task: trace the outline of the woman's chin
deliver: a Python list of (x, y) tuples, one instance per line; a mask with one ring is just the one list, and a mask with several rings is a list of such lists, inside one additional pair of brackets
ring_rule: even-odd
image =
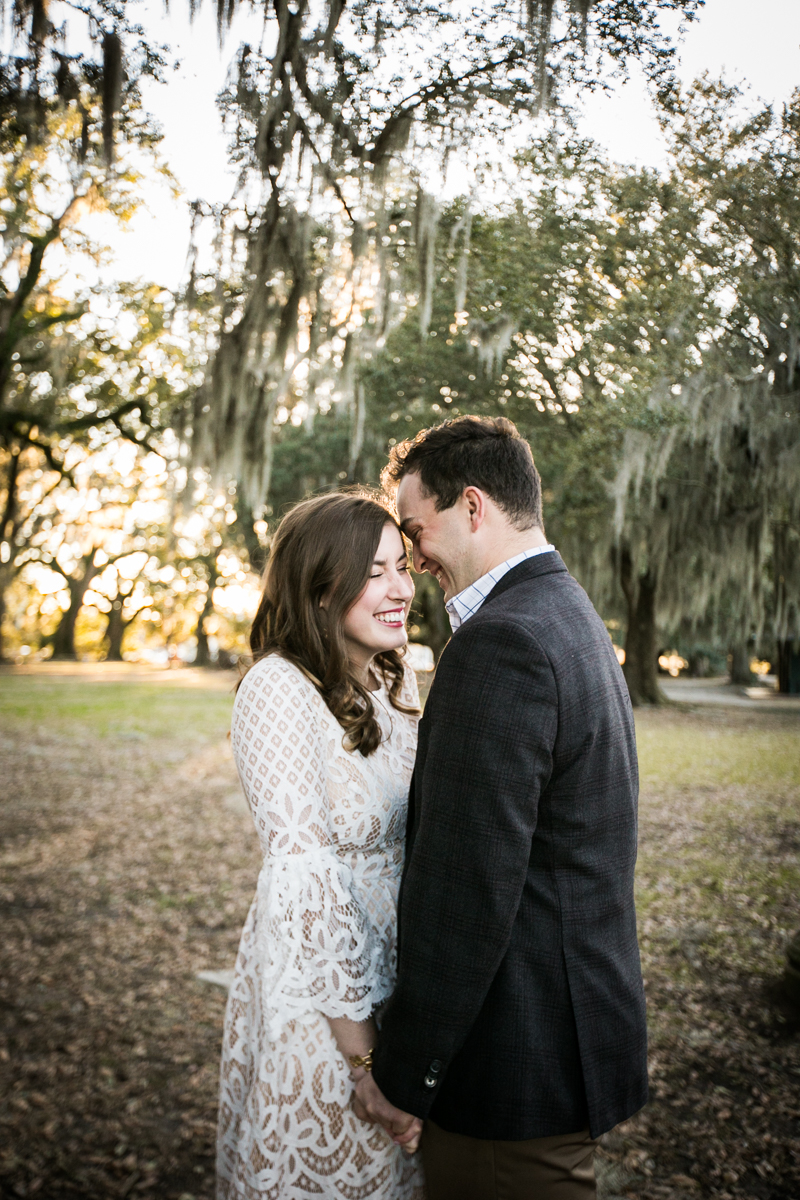
[(386, 637), (381, 646), (376, 648), (375, 653), (387, 652), (400, 649), (406, 645), (408, 641), (407, 629), (403, 628)]

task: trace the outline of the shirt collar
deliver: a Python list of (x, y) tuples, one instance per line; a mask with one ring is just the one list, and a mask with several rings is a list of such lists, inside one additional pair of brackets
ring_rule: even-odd
[(463, 623), (477, 612), (495, 586), (506, 573), (519, 564), (542, 553), (552, 552), (556, 549), (551, 543), (529, 549), (503, 562), (484, 575), (447, 601), (445, 605), (453, 632), (457, 630)]

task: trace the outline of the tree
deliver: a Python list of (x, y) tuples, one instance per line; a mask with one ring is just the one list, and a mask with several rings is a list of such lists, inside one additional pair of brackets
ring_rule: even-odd
[(96, 288), (80, 314), (72, 318), (67, 328), (40, 338), (41, 347), (32, 346), (30, 358), (15, 359), (9, 398), (15, 409), (6, 408), (5, 437), (0, 442), (0, 497), (3, 507), (2, 545), (0, 549), (0, 605), (13, 578), (31, 557), (28, 552), (38, 541), (55, 494), (75, 488), (75, 466), (107, 446), (120, 447), (121, 439), (142, 450), (159, 450), (177, 464), (178, 443), (167, 427), (174, 411), (179, 410), (193, 377), (180, 339), (168, 329), (173, 309), (172, 296), (152, 286), (130, 288), (122, 285), (114, 295)]
[(160, 532), (147, 486), (152, 484), (152, 471), (139, 450), (119, 439), (89, 452), (74, 444), (70, 449), (66, 476), (57, 476), (58, 485), (43, 498), (36, 490), (30, 498), (23, 490), (22, 499), (36, 514), (15, 548), (15, 571), (29, 579), (44, 570), (52, 577), (62, 577), (61, 610), (49, 631), (43, 630), (41, 645), (50, 645), (53, 658), (74, 659), (79, 655), (75, 637), (83, 608), (91, 603), (110, 613), (113, 601), (125, 593), (123, 581), (127, 576), (130, 589), (137, 574), (121, 568), (138, 554), (141, 569), (149, 556), (140, 552), (158, 543)]
[[(73, 658), (85, 655), (120, 660), (127, 630), (126, 652), (132, 653), (197, 640), (197, 661), (201, 666), (210, 659), (209, 635), (219, 634), (227, 650), (238, 646), (241, 622), (224, 610), (241, 608), (241, 596), (232, 597), (232, 592), (253, 592), (247, 569), (247, 552), (237, 525), (234, 496), (215, 488), (207, 478), (185, 479), (166, 457), (138, 449), (130, 442), (120, 438), (86, 454), (77, 447), (71, 449), (70, 481), (62, 480), (58, 488), (38, 504), (36, 529), (16, 555), (18, 580), (11, 592), (12, 609), (26, 627), (25, 637), (8, 628), (9, 640), (40, 648), (51, 646), (54, 657)], [(47, 595), (43, 612), (30, 611), (34, 597), (25, 593), (31, 587)], [(31, 615), (39, 629), (32, 637)]]
[(220, 627), (219, 614), (215, 612), (216, 599), (232, 584), (240, 585), (249, 579), (248, 565), (252, 569), (251, 556), (237, 516), (236, 495), (233, 487), (223, 490), (215, 486), (211, 479), (201, 475), (194, 479), (191, 490), (181, 497), (176, 507), (169, 543), (168, 567), (173, 573), (172, 588), (180, 580), (185, 595), (184, 606), (190, 624), (185, 631), (196, 643), (195, 666), (208, 666), (212, 660), (209, 638)]
[[(283, 410), (276, 430), (271, 497), (274, 512), (303, 493), (353, 478), (375, 483), (391, 445), (420, 427), (463, 412), (510, 416), (531, 443), (545, 484), (547, 529), (602, 611), (627, 625), (628, 675), (636, 698), (657, 697), (654, 586), (645, 569), (633, 575), (632, 526), (614, 522), (632, 513), (633, 503), (615, 496), (631, 439), (672, 420), (670, 413), (655, 414), (651, 402), (656, 391), (690, 376), (699, 362), (703, 339), (718, 320), (710, 274), (697, 267), (683, 232), (698, 216), (689, 199), (652, 173), (614, 168), (589, 144), (579, 139), (568, 123), (520, 160), (516, 202), (494, 212), (473, 211), (463, 200), (441, 214), (435, 248), (433, 298), (424, 334), (415, 308), (387, 335), (385, 347), (363, 363), (357, 377), (363, 416), (357, 456), (353, 458), (353, 414), (334, 402), (309, 415), (302, 398)], [(414, 200), (396, 200), (390, 227), (400, 241), (410, 223)], [(420, 614), (418, 635), (443, 643), (447, 631)]]
[[(65, 6), (74, 24), (70, 31), (67, 20), (59, 27), (51, 20), (50, 6), (42, 0), (20, 0), (0, 10), (0, 30), (3, 36), (3, 50), (0, 54), (0, 138), (4, 144), (22, 137), (29, 146), (46, 143), (53, 114), (70, 110), (79, 117), (74, 146), (79, 161), (88, 159), (99, 141), (106, 167), (112, 166), (119, 125), (124, 125), (131, 109), (140, 107), (139, 85), (142, 77), (163, 78), (164, 48), (150, 44), (142, 27), (128, 19), (125, 0), (91, 0), (78, 4), (68, 0)], [(69, 53), (69, 35), (77, 24), (84, 26), (79, 50)]]
[[(660, 612), (662, 626), (675, 628), (680, 620), (711, 628), (735, 661), (744, 657), (749, 640), (772, 636), (779, 665), (800, 633), (800, 394), (796, 377), (800, 342), (800, 255), (798, 191), (800, 180), (800, 93), (779, 114), (768, 108), (751, 115), (742, 112), (739, 90), (703, 79), (684, 95), (676, 94), (664, 121), (675, 154), (671, 185), (697, 212), (680, 235), (696, 271), (708, 279), (716, 298), (717, 318), (700, 349), (694, 371), (653, 393), (649, 405), (653, 420), (629, 435), (618, 483), (621, 515), (635, 549), (635, 571), (655, 584), (650, 606)], [(648, 633), (651, 659), (655, 633)], [(781, 686), (789, 686), (784, 666)]]
[(44, 21), (34, 41), (39, 48), (31, 60), (6, 60), (5, 70), (15, 69), (0, 115), (3, 225), (0, 275), (0, 622), (6, 589), (17, 568), (17, 551), (35, 527), (36, 510), (24, 507), (23, 492), (35, 500), (38, 489), (25, 485), (28, 474), (45, 471), (50, 491), (68, 476), (67, 456), (70, 445), (96, 445), (100, 438), (121, 434), (144, 446), (150, 426), (166, 424), (165, 410), (174, 400), (166, 372), (150, 352), (156, 340), (166, 343), (165, 326), (171, 299), (156, 289), (119, 288), (119, 294), (66, 285), (57, 275), (52, 253), (57, 244), (65, 251), (71, 272), (78, 275), (101, 260), (104, 250), (85, 233), (84, 218), (102, 211), (125, 222), (140, 202), (142, 174), (131, 165), (134, 156), (163, 172), (156, 151), (159, 136), (139, 107), (138, 79), (157, 65), (143, 46), (126, 64), (126, 83), (114, 105), (118, 163), (108, 166), (108, 95), (103, 90), (104, 74), (88, 58), (68, 59), (54, 48), (46, 52), (56, 74), (47, 84), (43, 72), (44, 43), (53, 31), (36, 5), (31, 19)]
[[(194, 457), (237, 481), (243, 505), (258, 515), (270, 492), (274, 430), (281, 410), (302, 397), (311, 413), (330, 384), (353, 415), (349, 459), (357, 458), (363, 408), (356, 382), (356, 365), (369, 360), (415, 294), (423, 333), (430, 315), (439, 206), (432, 193), (451, 155), (462, 154), (471, 167), (489, 160), (509, 129), (534, 120), (567, 81), (599, 87), (612, 69), (639, 61), (657, 86), (668, 89), (673, 50), (657, 19), (668, 10), (692, 19), (698, 0), (648, 0), (634, 5), (617, 0), (582, 0), (569, 4), (529, 2), (522, 25), (516, 0), (489, 0), (465, 10), (411, 3), (330, 4), (320, 24), (319, 10), (303, 0), (294, 9), (280, 3), (267, 8), (267, 53), (247, 44), (240, 49), (235, 80), (222, 102), (244, 188), (266, 189), (263, 205), (216, 215), (221, 224), (219, 278), (229, 278), (232, 264), (238, 283), (219, 294), (219, 341), (193, 414)], [(405, 237), (393, 236), (395, 197), (411, 180), (417, 192)], [(414, 255), (418, 277), (409, 296), (398, 286), (399, 259)]]
[(72, 572), (63, 567), (62, 570), (69, 593), (69, 604), (49, 640), (53, 658), (75, 660), (77, 656), (75, 642), (75, 628), (78, 616), (84, 604), (85, 597), (103, 564), (97, 561), (96, 547), (92, 545), (87, 552), (79, 557)]
[(106, 630), (107, 647), (106, 654), (106, 661), (119, 662), (123, 661), (123, 642), (125, 634), (136, 618), (144, 603), (126, 612), (125, 603), (126, 593), (118, 588), (116, 597), (111, 601)]
[(218, 547), (214, 546), (212, 537), (212, 548), (198, 554), (192, 564), (202, 599), (202, 605), (199, 610), (192, 635), (196, 643), (196, 653), (193, 665), (204, 667), (209, 666), (211, 661), (207, 623), (214, 610), (214, 593), (218, 582), (217, 565), (219, 554)]

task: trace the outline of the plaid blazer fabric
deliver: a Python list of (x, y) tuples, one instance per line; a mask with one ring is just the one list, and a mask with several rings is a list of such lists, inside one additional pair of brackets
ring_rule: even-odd
[(373, 1075), (386, 1096), (396, 1105), (456, 1133), (485, 1139), (521, 1140), (589, 1130), (595, 1137), (639, 1110), (647, 1100), (645, 1003), (637, 942), (633, 887), (637, 842), (638, 774), (633, 720), (627, 688), (607, 631), (588, 598), (555, 551), (524, 562), (503, 576), (478, 612), (456, 632), (442, 654), (422, 720), (409, 806), (407, 854), (399, 906), (398, 983), (382, 1017)]

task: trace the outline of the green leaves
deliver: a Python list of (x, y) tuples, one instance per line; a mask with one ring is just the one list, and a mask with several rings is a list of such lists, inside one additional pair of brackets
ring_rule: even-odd
[[(262, 208), (241, 217), (247, 233), (247, 259), (239, 274), (240, 300), (222, 309), (218, 344), (195, 428), (197, 463), (236, 477), (255, 510), (268, 499), (273, 449), (281, 439), (282, 413), (302, 399), (308, 415), (317, 409), (316, 390), (303, 381), (324, 377), (354, 414), (347, 475), (361, 446), (354, 376), (379, 354), (388, 331), (415, 305), (418, 329), (433, 336), (438, 282), (433, 264), (438, 212), (449, 165), (455, 158), (476, 182), (490, 174), (499, 155), (503, 169), (512, 167), (504, 143), (518, 144), (523, 129), (536, 136), (535, 119), (567, 83), (599, 87), (634, 59), (660, 84), (668, 80), (674, 48), (656, 18), (666, 10), (693, 16), (699, 0), (653, 0), (531, 4), (524, 19), (517, 0), (487, 0), (467, 8), (408, 0), (347, 5), (266, 7), (268, 50), (242, 46), (236, 72), (220, 101), (244, 188), (267, 188)], [(507, 347), (509, 326), (479, 328), (477, 315), (470, 331), (485, 361), (497, 360), (497, 346)], [(397, 237), (397, 207), (414, 227), (407, 237)], [(455, 297), (464, 295), (463, 281), (456, 270)], [(219, 10), (224, 24), (233, 9), (227, 4)], [(416, 257), (417, 277), (408, 269)]]

